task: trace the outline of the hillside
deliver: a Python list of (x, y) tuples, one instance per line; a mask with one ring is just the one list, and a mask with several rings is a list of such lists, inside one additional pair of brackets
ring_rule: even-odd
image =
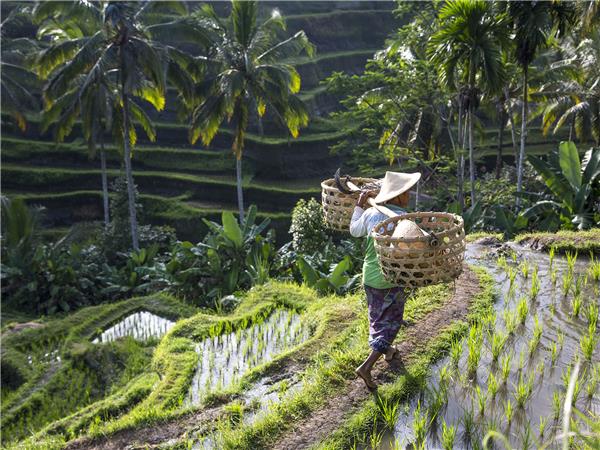
[[(392, 13), (394, 2), (268, 2), (261, 4), (262, 14), (268, 14), (276, 6), (287, 19), (287, 27), (290, 34), (303, 29), (317, 48), (314, 59), (303, 58), (295, 62), (302, 79), (301, 96), (310, 108), (312, 119), (310, 126), (302, 131), (298, 139), (291, 139), (267, 117), (264, 124), (264, 135), (260, 136), (254, 125), (246, 144), (244, 185), (247, 202), (257, 204), (260, 214), (273, 218), (279, 233), (287, 233), (289, 211), (298, 199), (319, 195), (319, 181), (336, 167), (338, 161), (330, 156), (328, 147), (340, 137), (339, 127), (322, 117), (337, 108), (339, 99), (327, 93), (320, 82), (334, 71), (360, 74), (367, 59), (383, 46), (385, 38), (398, 25)], [(157, 142), (151, 143), (141, 137), (134, 153), (135, 179), (141, 193), (147, 222), (173, 225), (182, 239), (197, 240), (203, 232), (202, 217), (217, 217), (221, 210), (236, 210), (234, 159), (229, 149), (231, 138), (227, 130), (217, 136), (209, 148), (189, 144), (186, 124), (177, 120), (174, 92), (169, 92), (166, 110), (154, 116), (157, 128)], [(102, 216), (101, 191), (99, 161), (89, 159), (77, 124), (69, 141), (56, 146), (50, 133), (40, 134), (38, 118), (32, 118), (25, 133), (18, 131), (2, 117), (2, 172), (4, 193), (23, 196), (30, 203), (46, 206), (46, 227), (62, 228), (79, 221), (99, 220)], [(111, 179), (119, 174), (120, 157), (113, 147), (108, 156)], [(214, 3), (219, 14), (226, 14), (227, 4)]]

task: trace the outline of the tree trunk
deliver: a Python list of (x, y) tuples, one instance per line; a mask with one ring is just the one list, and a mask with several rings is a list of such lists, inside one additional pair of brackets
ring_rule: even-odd
[(101, 168), (102, 190), (103, 194), (103, 199), (104, 221), (105, 227), (108, 227), (110, 221), (109, 208), (108, 182), (107, 179), (106, 154), (104, 146), (104, 139), (101, 131), (100, 136), (100, 140), (101, 148), (100, 152)]
[(503, 113), (504, 112), (500, 112), (501, 118), (499, 129), (498, 138), (498, 150), (496, 162), (496, 179), (500, 178), (503, 161), (502, 160), (503, 133), (505, 127), (506, 119)]
[(243, 200), (242, 177), (242, 159), (240, 154), (240, 158), (236, 158), (236, 174), (237, 192), (237, 196), (239, 212), (240, 223), (243, 223), (244, 219), (244, 204)]
[(127, 184), (127, 188), (129, 208), (131, 234), (133, 249), (137, 252), (139, 249), (139, 243), (137, 221), (135, 205), (134, 182), (132, 173), (131, 156), (129, 137), (129, 118), (128, 97), (125, 93), (125, 89), (122, 81), (123, 112), (124, 116), (123, 120), (124, 146), (124, 159)]
[(473, 116), (472, 106), (470, 105), (468, 110), (469, 132), (468, 138), (469, 140), (469, 154), (470, 172), (471, 194), (471, 206), (475, 204), (476, 200), (475, 191), (475, 164), (473, 146)]
[[(511, 136), (513, 148), (514, 156), (514, 161), (516, 167), (518, 164), (518, 150), (515, 127), (514, 118), (510, 106), (507, 111), (511, 132)], [(505, 96), (508, 102), (509, 96), (509, 92), (508, 87), (504, 89)]]
[(461, 213), (464, 209), (464, 202), (463, 183), (464, 177), (463, 160), (464, 162), (463, 152), (464, 148), (463, 143), (463, 129), (462, 125), (463, 121), (463, 112), (462, 99), (459, 99), (458, 133), (457, 141), (458, 139), (459, 156), (457, 166), (457, 171), (458, 193), (457, 191), (458, 200)]
[[(522, 189), (522, 183), (523, 169), (525, 154), (525, 147), (527, 132), (527, 118), (528, 96), (528, 67), (524, 67), (523, 74), (523, 98), (522, 113), (521, 136), (519, 159), (517, 169), (517, 193), (520, 193)], [(517, 209), (520, 205), (520, 197), (517, 195), (516, 202)]]

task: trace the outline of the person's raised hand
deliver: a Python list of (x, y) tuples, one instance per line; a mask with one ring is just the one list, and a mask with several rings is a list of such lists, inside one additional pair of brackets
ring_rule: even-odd
[(358, 207), (364, 208), (365, 205), (370, 197), (374, 197), (377, 195), (377, 191), (371, 190), (361, 191), (357, 204)]

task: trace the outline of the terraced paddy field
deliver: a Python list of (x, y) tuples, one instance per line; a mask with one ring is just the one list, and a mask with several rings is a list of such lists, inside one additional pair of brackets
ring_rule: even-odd
[[(368, 327), (362, 290), (343, 296), (321, 296), (311, 289), (288, 282), (270, 281), (243, 294), (239, 306), (227, 316), (201, 311), (166, 295), (138, 297), (111, 304), (85, 308), (63, 317), (40, 319), (15, 316), (2, 318), (2, 443), (6, 448), (73, 449), (169, 448), (284, 449), (317, 448), (394, 448), (420, 442), (433, 449), (448, 441), (448, 427), (454, 427), (454, 448), (472, 448), (491, 429), (504, 433), (513, 445), (544, 441), (559, 433), (568, 384), (576, 370), (580, 377), (573, 405), (591, 420), (598, 420), (600, 367), (597, 325), (600, 290), (599, 249), (593, 247), (598, 230), (592, 230), (566, 248), (567, 235), (519, 236), (519, 243), (500, 241), (497, 236), (473, 236), (467, 248), (467, 264), (457, 283), (418, 289), (410, 298), (405, 309), (405, 324), (397, 338), (399, 358), (377, 364), (373, 373), (381, 388), (373, 395), (352, 372), (365, 356)], [(545, 253), (532, 249), (543, 239), (551, 250)], [(575, 418), (582, 431), (587, 423)]]
[[(298, 139), (290, 139), (267, 115), (263, 122), (264, 136), (253, 125), (247, 138), (244, 166), (244, 186), (247, 204), (256, 203), (260, 216), (271, 217), (281, 238), (286, 235), (289, 224), (289, 211), (298, 199), (313, 197), (318, 194), (320, 178), (334, 170), (340, 161), (330, 155), (328, 148), (342, 136), (341, 127), (323, 116), (339, 107), (339, 98), (328, 94), (320, 82), (334, 71), (361, 73), (368, 58), (384, 45), (384, 40), (399, 24), (391, 12), (395, 7), (394, 2), (280, 2), (261, 5), (261, 14), (268, 15), (272, 8), (279, 8), (284, 16), (289, 16), (287, 26), (290, 33), (303, 29), (317, 48), (316, 58), (294, 60), (302, 79), (301, 96), (308, 104), (313, 116), (310, 125)], [(135, 176), (147, 214), (146, 222), (173, 225), (181, 239), (198, 240), (206, 230), (200, 218), (215, 218), (215, 212), (237, 209), (235, 190), (235, 162), (230, 150), (231, 134), (226, 128), (219, 133), (209, 149), (189, 145), (187, 125), (178, 122), (175, 110), (175, 93), (170, 89), (165, 112), (150, 114), (156, 122), (157, 142), (149, 142), (141, 131), (133, 162)], [(3, 116), (2, 133), (2, 165), (3, 187), (6, 193), (23, 197), (29, 202), (46, 206), (46, 225), (55, 234), (68, 225), (81, 221), (99, 220), (102, 216), (100, 191), (99, 162), (88, 159), (86, 146), (82, 143), (80, 126), (76, 124), (67, 144), (54, 144), (51, 132), (42, 135), (39, 130), (39, 118), (30, 116), (26, 133), (18, 132)], [(121, 157), (107, 139), (109, 178), (114, 179), (121, 166)], [(216, 4), (217, 12), (226, 14), (227, 4)]]

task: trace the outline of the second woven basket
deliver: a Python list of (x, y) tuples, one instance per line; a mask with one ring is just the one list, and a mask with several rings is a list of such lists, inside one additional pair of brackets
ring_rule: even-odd
[[(465, 248), (465, 235), (463, 218), (457, 215), (443, 212), (413, 212), (390, 218), (378, 224), (371, 233), (384, 277), (390, 282), (400, 286), (413, 288), (453, 281), (462, 273)], [(434, 233), (439, 245), (435, 246), (428, 245), (432, 236), (394, 238), (393, 235), (396, 224), (405, 219), (415, 222), (420, 228), (428, 233)]]

